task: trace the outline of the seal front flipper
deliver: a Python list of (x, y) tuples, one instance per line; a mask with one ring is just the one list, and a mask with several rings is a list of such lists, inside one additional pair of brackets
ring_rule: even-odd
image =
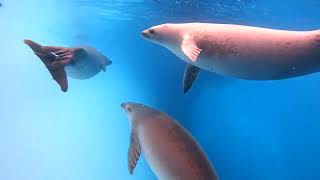
[(193, 38), (188, 35), (185, 35), (181, 45), (181, 48), (183, 52), (188, 58), (190, 60), (193, 62), (196, 62), (197, 59), (202, 50), (202, 49), (199, 48), (196, 44)]
[(183, 83), (184, 93), (186, 94), (191, 88), (193, 84), (196, 79), (199, 72), (200, 68), (197, 67), (190, 64), (187, 64), (185, 69)]
[(43, 46), (37, 43), (30, 40), (24, 40), (24, 43), (28, 45), (41, 60), (45, 65), (55, 81), (58, 83), (61, 88), (62, 91), (65, 92), (68, 90), (68, 82), (64, 66), (59, 67), (55, 67), (51, 65), (56, 61), (57, 57), (57, 55), (51, 52), (60, 49), (60, 47), (57, 47)]
[(131, 133), (130, 144), (128, 152), (128, 169), (131, 175), (133, 172), (139, 159), (141, 153), (141, 149), (139, 140), (138, 135), (134, 128), (133, 128)]

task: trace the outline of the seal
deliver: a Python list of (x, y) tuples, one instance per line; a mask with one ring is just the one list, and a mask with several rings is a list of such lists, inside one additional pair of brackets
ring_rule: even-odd
[(202, 69), (222, 75), (251, 80), (277, 80), (291, 78), (319, 72), (320, 68), (320, 30), (308, 31), (295, 31), (279, 30), (255, 27), (229, 24), (189, 23), (183, 24), (164, 24), (152, 27), (142, 32), (142, 36), (147, 39), (168, 49), (184, 61), (188, 63), (185, 71), (184, 80), (184, 92), (186, 93), (191, 87), (197, 76), (199, 69)]
[(124, 103), (120, 105), (123, 108), (127, 115), (132, 128), (130, 144), (128, 154), (128, 169), (132, 175), (142, 151), (146, 159), (158, 179), (165, 180), (217, 180), (218, 177), (213, 167), (200, 146), (188, 131), (180, 125), (177, 121), (165, 114), (155, 109), (141, 104), (133, 103)]
[(47, 68), (51, 74), (53, 78), (60, 86), (62, 91), (65, 92), (68, 90), (68, 84), (67, 75), (73, 78), (78, 79), (88, 79), (98, 74), (101, 70), (106, 72), (106, 67), (112, 63), (108, 58), (104, 56), (92, 47), (83, 46), (79, 47), (71, 48), (52, 46), (43, 46), (33, 41), (29, 40), (24, 40), (24, 43), (28, 45), (41, 60)]

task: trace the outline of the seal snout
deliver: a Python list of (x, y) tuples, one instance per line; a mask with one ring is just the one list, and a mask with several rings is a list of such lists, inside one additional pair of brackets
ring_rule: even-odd
[(125, 109), (126, 107), (126, 103), (122, 103), (121, 106), (122, 109)]
[(122, 102), (121, 107), (125, 112), (126, 113), (128, 114), (131, 113), (131, 108), (130, 103), (123, 103)]
[(150, 34), (149, 30), (145, 30), (141, 32), (142, 37), (146, 38), (150, 38)]

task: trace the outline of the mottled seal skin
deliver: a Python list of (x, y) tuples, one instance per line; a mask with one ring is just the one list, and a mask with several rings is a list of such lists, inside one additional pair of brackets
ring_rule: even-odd
[(62, 91), (65, 92), (68, 90), (68, 82), (67, 75), (73, 78), (78, 79), (88, 79), (99, 73), (101, 70), (105, 71), (107, 66), (112, 63), (109, 59), (101, 54), (93, 48), (89, 47), (79, 47), (71, 48), (52, 46), (43, 46), (33, 41), (29, 40), (24, 40), (25, 44), (27, 44), (41, 60), (45, 65), (51, 74), (53, 78), (60, 86)]
[(127, 115), (132, 128), (130, 145), (128, 153), (128, 167), (131, 174), (132, 174), (140, 155), (142, 151), (152, 170), (159, 180), (217, 180), (218, 177), (207, 157), (200, 146), (188, 131), (172, 118), (165, 114), (157, 110), (141, 104), (133, 103), (123, 103), (122, 106)]
[(187, 23), (185, 24), (164, 24), (152, 27), (142, 32), (143, 37), (155, 43), (165, 47), (189, 64), (195, 67), (219, 74), (243, 79), (254, 80), (274, 80), (285, 79), (309, 74), (319, 72), (320, 68), (320, 30), (310, 31), (288, 31), (238, 25), (226, 24), (188, 23)]

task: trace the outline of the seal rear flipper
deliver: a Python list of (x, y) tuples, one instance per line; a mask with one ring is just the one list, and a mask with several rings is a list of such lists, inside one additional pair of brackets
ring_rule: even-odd
[(181, 46), (181, 48), (183, 52), (192, 62), (196, 62), (197, 59), (202, 50), (198, 47), (193, 39), (194, 38), (191, 38), (187, 35), (186, 35), (183, 40)]
[(135, 168), (140, 157), (141, 151), (141, 149), (138, 136), (135, 130), (133, 128), (131, 134), (129, 149), (128, 152), (128, 169), (131, 175), (132, 174)]
[(25, 38), (24, 43), (30, 47), (35, 53), (38, 52), (42, 51), (42, 45), (39, 44), (31, 40), (27, 39), (26, 40)]
[(187, 64), (185, 69), (183, 83), (184, 93), (186, 94), (191, 88), (193, 84), (196, 79), (199, 72), (200, 68), (197, 67), (190, 64)]
[(55, 63), (57, 59), (58, 55), (57, 55), (51, 51), (56, 51), (64, 48), (60, 47), (43, 46), (33, 41), (27, 39), (23, 41), (25, 42), (24, 43), (28, 45), (40, 59), (47, 68), (55, 81), (58, 83), (62, 91), (65, 92), (68, 90), (68, 82), (64, 66), (57, 66)]
[(67, 92), (68, 88), (68, 81), (67, 76), (65, 71), (64, 66), (55, 68), (51, 67), (47, 67), (53, 78), (59, 85), (60, 87), (63, 92)]
[(44, 56), (40, 56), (37, 54), (38, 56), (45, 65), (50, 73), (53, 79), (58, 83), (60, 87), (63, 92), (67, 92), (68, 88), (68, 83), (67, 76), (65, 70), (65, 66), (58, 63), (56, 63), (60, 61), (49, 60), (52, 58), (45, 58)]

